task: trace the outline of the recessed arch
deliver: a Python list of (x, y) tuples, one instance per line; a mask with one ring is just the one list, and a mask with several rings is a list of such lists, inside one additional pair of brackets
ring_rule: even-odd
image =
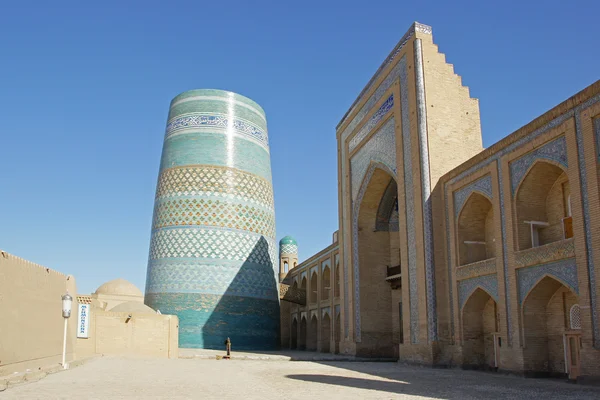
[(318, 299), (318, 275), (316, 271), (311, 272), (310, 281), (310, 294), (309, 298), (311, 303), (316, 303)]
[(552, 160), (544, 159), (537, 159), (532, 164), (523, 178), (516, 187), (515, 198), (515, 216), (516, 250), (522, 250), (543, 245), (565, 239), (565, 220), (571, 221), (567, 203), (570, 192), (569, 182), (567, 172), (562, 165)]
[(465, 265), (495, 257), (495, 236), (494, 215), (492, 202), (488, 196), (480, 191), (474, 190), (467, 198), (462, 207), (458, 215), (457, 221), (458, 253), (459, 265)]
[(322, 275), (321, 300), (329, 300), (332, 287), (331, 289), (331, 270), (328, 264), (323, 268)]
[(577, 294), (560, 280), (549, 275), (544, 275), (529, 292), (524, 299), (521, 310), (523, 345), (524, 369), (531, 372), (550, 375), (563, 374), (565, 370), (564, 345), (564, 333), (570, 330), (568, 312), (574, 304), (580, 304)]
[(307, 322), (306, 317), (303, 313), (300, 320), (300, 325), (298, 341), (298, 349), (303, 350), (307, 349), (306, 348), (307, 342)]
[(321, 320), (321, 347), (320, 345), (321, 352), (328, 353), (330, 352), (330, 347), (331, 325), (331, 318), (328, 310), (323, 313)]
[(318, 335), (318, 318), (316, 314), (313, 314), (310, 319), (308, 332), (307, 339), (307, 347), (306, 347), (308, 351), (317, 351)]
[(490, 293), (478, 285), (470, 294), (461, 310), (463, 361), (463, 365), (478, 368), (484, 369), (496, 367), (495, 342), (494, 336), (499, 330), (499, 325), (496, 299)]

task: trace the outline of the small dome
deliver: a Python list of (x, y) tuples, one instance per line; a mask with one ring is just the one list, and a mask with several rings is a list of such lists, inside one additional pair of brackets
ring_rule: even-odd
[(290, 236), (286, 236), (280, 240), (280, 254), (297, 254), (298, 252), (298, 246), (296, 240), (294, 239)]
[(297, 247), (297, 243), (296, 241), (293, 237), (289, 236), (286, 236), (279, 241), (280, 245), (289, 244), (296, 245)]
[(126, 280), (120, 278), (105, 283), (98, 288), (95, 293), (97, 294), (112, 295), (121, 295), (130, 296), (143, 297), (143, 293), (134, 285), (130, 282)]
[(125, 302), (117, 305), (108, 311), (113, 312), (122, 312), (135, 313), (156, 314), (156, 311), (144, 304), (139, 302), (133, 301)]

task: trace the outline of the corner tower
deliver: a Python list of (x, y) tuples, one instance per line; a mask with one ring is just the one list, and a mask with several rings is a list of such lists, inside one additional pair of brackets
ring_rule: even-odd
[(280, 254), (280, 263), (279, 276), (279, 280), (281, 283), (289, 271), (297, 266), (298, 262), (298, 245), (296, 241), (292, 236), (286, 236), (279, 241)]
[(164, 141), (156, 194), (146, 286), (145, 304), (164, 313), (177, 315), (180, 321), (179, 342), (182, 347), (201, 348), (222, 348), (224, 340), (229, 337), (237, 349), (273, 349), (278, 347), (279, 327), (279, 298), (278, 294), (274, 204), (266, 118), (263, 109), (249, 98), (230, 92), (218, 90), (192, 90), (176, 96), (171, 102)]

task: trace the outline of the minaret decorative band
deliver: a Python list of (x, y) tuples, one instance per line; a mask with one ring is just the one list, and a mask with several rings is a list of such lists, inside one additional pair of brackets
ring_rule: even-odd
[(165, 135), (156, 192), (148, 266), (145, 303), (164, 314), (176, 314), (179, 318), (179, 347), (222, 349), (225, 338), (229, 337), (237, 349), (275, 349), (279, 341), (279, 298), (277, 285), (278, 259), (275, 237), (275, 217), (268, 138), (265, 113), (257, 103), (241, 95), (219, 90), (194, 90), (180, 94), (172, 100)]

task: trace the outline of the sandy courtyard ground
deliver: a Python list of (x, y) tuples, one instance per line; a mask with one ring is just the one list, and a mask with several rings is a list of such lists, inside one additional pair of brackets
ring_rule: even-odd
[(12, 387), (0, 394), (0, 400), (21, 399), (273, 399), (311, 399), (320, 398), (324, 400), (343, 399), (454, 399), (458, 400), (481, 399), (600, 399), (600, 388), (572, 384), (557, 380), (528, 379), (474, 371), (446, 370), (403, 366), (396, 363), (254, 361), (191, 359), (159, 360), (103, 357), (71, 370), (50, 375), (41, 381)]

